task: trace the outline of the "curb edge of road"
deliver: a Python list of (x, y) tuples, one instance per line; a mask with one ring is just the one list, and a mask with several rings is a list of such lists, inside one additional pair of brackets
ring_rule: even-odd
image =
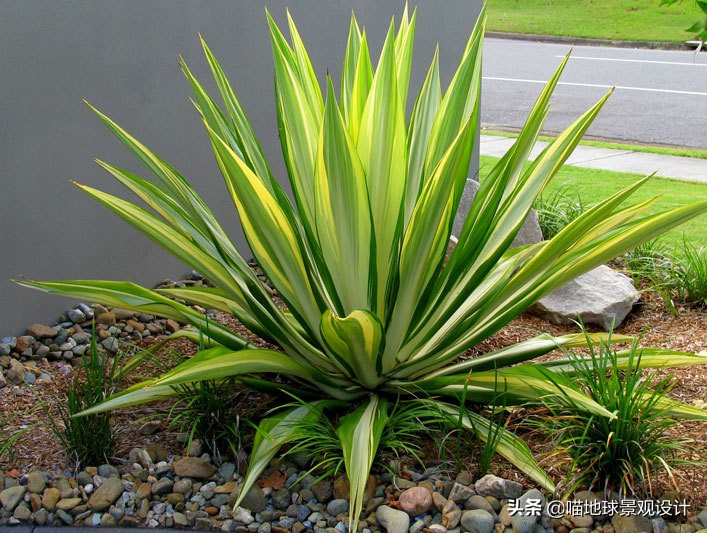
[(690, 50), (690, 47), (685, 43), (614, 40), (545, 35), (535, 34), (525, 34), (496, 31), (486, 31), (485, 35), (486, 37), (525, 41), (531, 41), (563, 44), (578, 45), (600, 46), (626, 48), (636, 48), (660, 50)]

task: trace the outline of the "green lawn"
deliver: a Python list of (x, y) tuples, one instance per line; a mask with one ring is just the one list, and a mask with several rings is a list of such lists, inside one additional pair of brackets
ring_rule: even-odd
[(682, 42), (693, 37), (685, 30), (703, 16), (692, 0), (683, 0), (672, 6), (660, 6), (660, 0), (486, 0), (488, 16), (487, 29), (491, 31), (619, 40)]
[[(576, 192), (585, 204), (592, 204), (629, 185), (642, 177), (638, 175), (576, 167), (565, 166), (548, 186), (548, 193), (564, 187), (571, 193)], [(648, 212), (653, 213), (684, 205), (707, 197), (707, 184), (693, 183), (661, 178), (654, 178), (635, 193), (634, 200), (639, 201), (662, 195), (662, 199)], [(661, 239), (670, 247), (682, 245), (683, 238), (698, 247), (702, 246), (707, 247), (707, 214), (703, 214), (664, 235)], [(480, 164), (482, 178), (499, 159), (481, 155)]]

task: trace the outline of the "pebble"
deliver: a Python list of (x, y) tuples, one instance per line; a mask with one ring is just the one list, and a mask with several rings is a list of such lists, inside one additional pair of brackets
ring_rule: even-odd
[[(511, 517), (511, 522), (516, 533), (532, 533), (540, 517), (534, 512), (529, 511), (525, 512), (521, 510), (521, 511), (514, 513)], [(517, 507), (521, 509), (530, 509), (527, 503), (528, 500), (537, 500), (541, 502), (541, 506), (545, 504), (545, 499), (541, 492), (536, 489), (532, 489), (521, 496), (517, 503)]]
[(26, 491), (26, 486), (16, 486), (5, 489), (0, 494), (0, 503), (5, 510), (12, 512), (19, 503), (23, 498)]
[(173, 463), (174, 473), (181, 477), (186, 477), (203, 479), (211, 477), (216, 472), (216, 468), (214, 466), (200, 458), (194, 457), (183, 457)]
[(123, 492), (123, 484), (121, 479), (115, 477), (111, 477), (101, 484), (91, 496), (88, 501), (88, 507), (93, 511), (102, 511), (108, 509), (120, 496)]
[(472, 509), (464, 512), (461, 517), (461, 522), (462, 528), (471, 533), (491, 533), (494, 528), (495, 518), (489, 513), (482, 509)]
[(431, 493), (427, 488), (421, 487), (413, 487), (406, 490), (399, 496), (400, 508), (412, 517), (427, 513), (432, 506), (433, 502)]
[(347, 512), (349, 507), (349, 501), (340, 497), (339, 499), (335, 499), (329, 502), (327, 506), (327, 511), (330, 515), (335, 516)]
[(388, 533), (408, 533), (410, 525), (410, 516), (405, 512), (386, 506), (380, 506), (376, 511), (376, 516), (379, 523), (385, 528)]
[(233, 512), (233, 520), (241, 523), (247, 525), (255, 521), (250, 511), (241, 507), (237, 507)]
[(153, 494), (160, 495), (166, 494), (172, 492), (174, 483), (171, 479), (167, 477), (163, 477), (151, 485), (151, 491)]
[(31, 472), (27, 477), (27, 482), (26, 486), (28, 492), (36, 494), (41, 494), (45, 490), (46, 484), (43, 474), (40, 472)]
[(456, 482), (455, 482), (448, 497), (448, 499), (455, 501), (457, 503), (462, 503), (464, 502), (476, 494), (474, 490), (469, 487)]

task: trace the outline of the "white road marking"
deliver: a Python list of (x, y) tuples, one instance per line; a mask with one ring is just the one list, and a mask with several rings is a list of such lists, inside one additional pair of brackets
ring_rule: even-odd
[[(629, 59), (596, 57), (576, 56), (570, 56), (570, 60), (575, 60), (579, 59), (588, 60), (605, 61), (628, 62), (643, 63), (656, 64), (675, 65), (695, 67), (707, 67), (707, 64), (698, 63), (676, 62), (667, 61), (649, 60)], [(563, 58), (566, 56), (556, 55), (555, 58)]]
[[(613, 87), (618, 90), (627, 90), (662, 93), (699, 96), (707, 96), (707, 92), (687, 91), (638, 87), (622, 86), (616, 85), (616, 86), (600, 84), (574, 83), (570, 82), (559, 82), (558, 85), (585, 87), (600, 88), (610, 89)], [(510, 78), (494, 77), (485, 76), (481, 79), (487, 80), (500, 81), (541, 84), (546, 85), (548, 81)]]

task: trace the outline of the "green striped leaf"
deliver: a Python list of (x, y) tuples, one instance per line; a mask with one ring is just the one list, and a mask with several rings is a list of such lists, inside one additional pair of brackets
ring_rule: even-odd
[(312, 287), (301, 248), (300, 236), (297, 228), (292, 226), (291, 222), (276, 199), (248, 167), (222, 140), (209, 130), (215, 152), (222, 172), (227, 181), (230, 194), (238, 210), (243, 228), (251, 248), (261, 267), (279, 290), (291, 310), (301, 315), (310, 328), (318, 327), (320, 313), (319, 304)]
[(240, 487), (239, 494), (234, 505), (234, 509), (239, 505), (250, 489), (283, 445), (293, 440), (296, 436), (298, 424), (308, 418), (315, 419), (321, 416), (321, 410), (328, 402), (316, 401), (309, 404), (283, 411), (262, 420), (258, 426), (249, 463), (248, 470)]
[(518, 469), (547, 490), (554, 491), (555, 487), (553, 482), (541, 467), (536, 462), (527, 444), (505, 428), (499, 427), (493, 422), (474, 412), (467, 409), (460, 410), (460, 407), (441, 402), (434, 405), (443, 412), (450, 416), (450, 421), (455, 422), (460, 420), (463, 426), (474, 433), (486, 443), (490, 435), (495, 434), (499, 435), (496, 452), (504, 457)]
[(373, 389), (382, 381), (379, 372), (380, 363), (378, 357), (383, 336), (382, 326), (377, 316), (365, 310), (356, 310), (343, 318), (339, 318), (329, 311), (324, 312), (320, 326), (323, 339), (330, 351), (351, 369), (359, 382), (366, 387)]
[(369, 292), (372, 239), (371, 213), (365, 175), (354, 145), (347, 132), (335, 100), (333, 87), (329, 78), (326, 109), (320, 138), (314, 184), (316, 232), (324, 261), (333, 284), (331, 292), (335, 293), (340, 305), (339, 313), (346, 315), (356, 309), (370, 309)]
[(394, 27), (391, 23), (376, 71), (370, 93), (363, 112), (357, 147), (366, 177), (373, 221), (375, 240), (376, 284), (372, 309), (385, 324), (387, 315), (387, 298), (397, 267), (402, 225), (402, 211), (405, 192), (405, 179), (406, 167), (399, 162), (406, 161), (406, 133), (404, 113), (398, 91), (394, 44)]
[(349, 505), (350, 531), (356, 531), (363, 504), (363, 497), (368, 477), (384, 431), (389, 418), (389, 405), (388, 401), (373, 394), (368, 397), (368, 401), (361, 404), (357, 409), (341, 418), (337, 430), (343, 451), (345, 468), (350, 482), (350, 501)]

